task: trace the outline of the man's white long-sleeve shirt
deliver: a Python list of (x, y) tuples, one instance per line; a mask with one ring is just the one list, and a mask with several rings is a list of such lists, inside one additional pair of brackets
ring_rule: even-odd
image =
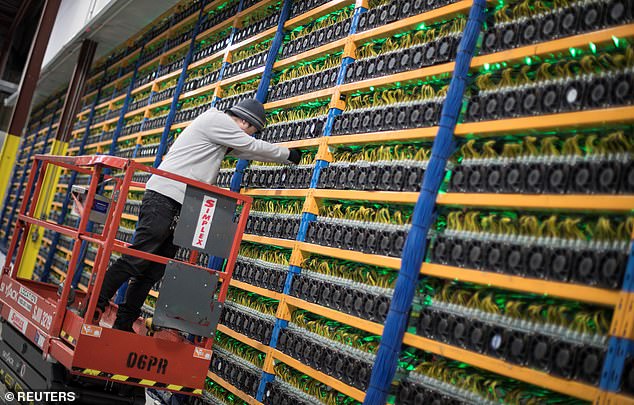
[[(159, 169), (209, 184), (215, 184), (221, 163), (227, 152), (227, 148), (232, 148), (230, 154), (242, 159), (270, 162), (288, 163), (289, 150), (252, 137), (245, 133), (230, 116), (213, 107), (199, 116), (184, 130), (173, 144), (159, 166)], [(146, 185), (146, 189), (151, 190), (171, 198), (182, 204), (184, 197), (186, 185), (157, 175), (152, 175)]]

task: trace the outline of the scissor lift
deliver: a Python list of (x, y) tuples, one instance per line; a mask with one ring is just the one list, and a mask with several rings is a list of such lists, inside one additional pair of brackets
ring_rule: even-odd
[[(35, 185), (33, 196), (23, 200), (0, 280), (0, 315), (6, 322), (3, 326), (4, 344), (24, 340), (22, 359), (27, 371), (42, 368), (42, 363), (32, 364), (44, 358), (51, 364), (62, 365), (67, 376), (104, 380), (106, 386), (121, 383), (196, 395), (202, 392), (211, 357), (214, 332), (229, 285), (252, 199), (248, 197), (140, 164), (129, 159), (107, 156), (91, 156), (69, 157), (36, 155), (26, 190)], [(146, 172), (187, 184), (187, 191), (174, 239), (174, 244), (193, 250), (188, 263), (131, 249), (128, 244), (115, 239), (130, 188), (143, 189), (146, 184), (133, 181), (134, 172)], [(142, 319), (137, 320), (134, 334), (110, 328), (117, 308), (112, 305), (106, 309), (99, 324), (93, 323), (99, 292), (113, 251), (167, 264), (155, 311), (154, 324), (162, 328), (149, 334)], [(17, 277), (29, 231), (34, 225), (75, 239), (63, 287)], [(91, 176), (90, 182), (80, 204), (81, 213), (78, 227), (74, 228), (34, 217), (36, 203), (41, 195), (44, 173), (54, 165)], [(77, 290), (70, 305), (71, 283), (80, 260), (81, 240), (97, 246), (92, 278), (86, 293)], [(226, 259), (223, 271), (218, 271), (195, 265), (197, 252), (203, 252)], [(96, 196), (100, 185), (104, 180), (113, 185), (112, 200), (109, 204)], [(102, 233), (87, 232), (88, 223), (100, 215), (104, 220)], [(58, 372), (50, 372), (51, 380), (45, 383), (49, 387), (59, 382)], [(28, 388), (34, 389), (35, 382), (24, 381)]]

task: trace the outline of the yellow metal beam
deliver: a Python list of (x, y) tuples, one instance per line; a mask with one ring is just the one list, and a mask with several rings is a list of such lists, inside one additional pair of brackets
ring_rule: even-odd
[(15, 163), (18, 152), (20, 137), (12, 134), (7, 134), (0, 152), (0, 202), (4, 201), (5, 196), (13, 167)]
[[(61, 169), (59, 166), (48, 166), (45, 173), (39, 198), (35, 205), (34, 217), (41, 218), (47, 215), (50, 211), (55, 194), (56, 187), (59, 180)], [(24, 254), (18, 270), (18, 277), (30, 279), (33, 273), (37, 256), (41, 246), (42, 240), (42, 227), (31, 226), (25, 247)], [(55, 155), (65, 155), (68, 148), (68, 142), (63, 142), (58, 139), (54, 140), (50, 154)]]

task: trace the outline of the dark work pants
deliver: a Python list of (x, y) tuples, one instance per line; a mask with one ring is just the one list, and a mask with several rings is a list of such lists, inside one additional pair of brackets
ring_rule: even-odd
[[(119, 307), (114, 327), (119, 329), (130, 330), (132, 325), (139, 316), (143, 304), (149, 292), (154, 284), (161, 279), (165, 271), (165, 265), (135, 257), (123, 254), (116, 262), (111, 265), (105, 275), (98, 303), (99, 308), (105, 308), (112, 297), (123, 283), (129, 280), (128, 286), (124, 301)], [(181, 204), (161, 194), (147, 190), (144, 195), (140, 209), (138, 221), (133, 242), (130, 248), (170, 258), (174, 258), (178, 248), (173, 243), (174, 224), (180, 212)]]

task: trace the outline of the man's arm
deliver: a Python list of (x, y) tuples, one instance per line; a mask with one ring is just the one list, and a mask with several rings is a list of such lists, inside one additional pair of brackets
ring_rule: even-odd
[(284, 147), (274, 145), (265, 141), (257, 139), (247, 134), (232, 122), (223, 120), (210, 127), (214, 129), (210, 133), (212, 142), (225, 146), (232, 149), (230, 154), (242, 159), (284, 163), (289, 162), (289, 149)]

